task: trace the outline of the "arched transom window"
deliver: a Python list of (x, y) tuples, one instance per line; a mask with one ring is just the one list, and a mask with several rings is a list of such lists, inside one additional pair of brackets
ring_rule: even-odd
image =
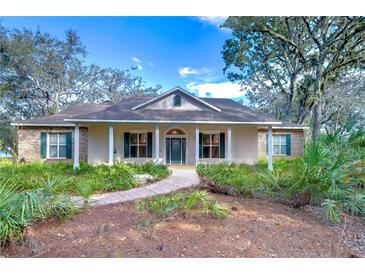
[(174, 129), (171, 129), (165, 134), (170, 135), (185, 135), (184, 131), (180, 129), (176, 128), (172, 128)]

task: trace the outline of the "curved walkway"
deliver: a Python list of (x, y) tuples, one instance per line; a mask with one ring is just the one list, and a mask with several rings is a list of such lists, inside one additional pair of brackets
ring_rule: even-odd
[[(178, 190), (195, 186), (199, 184), (199, 178), (195, 170), (195, 167), (174, 167), (170, 168), (173, 173), (167, 178), (155, 183), (141, 187), (128, 190), (102, 194), (98, 195), (94, 195), (89, 198), (89, 205), (93, 207), (94, 206), (98, 206), (136, 200), (159, 195), (177, 191)], [(80, 202), (75, 202), (79, 204)], [(82, 200), (81, 204), (83, 204)]]

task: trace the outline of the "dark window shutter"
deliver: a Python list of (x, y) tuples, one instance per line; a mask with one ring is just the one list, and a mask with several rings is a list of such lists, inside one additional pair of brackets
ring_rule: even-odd
[(288, 134), (286, 136), (286, 155), (290, 156), (291, 154), (291, 136), (292, 135)]
[(268, 154), (268, 134), (266, 134), (266, 154)]
[(128, 132), (124, 132), (124, 158), (129, 158), (130, 156), (130, 133)]
[(182, 164), (186, 164), (186, 140), (184, 137), (182, 140)]
[(166, 138), (166, 162), (167, 164), (171, 164), (170, 151), (170, 138)]
[(220, 158), (225, 158), (225, 133), (220, 133)]
[(202, 158), (202, 133), (199, 133), (199, 158)]
[(153, 144), (152, 146), (153, 142), (152, 137), (152, 132), (148, 132), (147, 135), (147, 144), (148, 154), (148, 158), (152, 158), (152, 150), (153, 146), (152, 148)]
[(66, 135), (66, 158), (68, 159), (72, 159), (72, 132), (67, 132)]
[(41, 132), (41, 146), (40, 151), (41, 155), (41, 159), (45, 159), (46, 158), (47, 144), (47, 133), (45, 132)]

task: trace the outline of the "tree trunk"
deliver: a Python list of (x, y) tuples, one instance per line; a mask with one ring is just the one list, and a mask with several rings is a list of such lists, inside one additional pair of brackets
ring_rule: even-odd
[(285, 120), (289, 122), (292, 122), (292, 108), (290, 96), (287, 99), (286, 107), (285, 116)]
[(313, 94), (315, 102), (314, 103), (312, 113), (313, 113), (312, 120), (312, 138), (313, 140), (317, 140), (319, 136), (320, 132), (320, 124), (321, 114), (320, 89), (321, 75), (322, 59), (320, 56), (317, 62), (317, 66), (314, 84), (313, 89)]
[(292, 122), (292, 112), (293, 100), (295, 92), (295, 85), (296, 77), (294, 74), (290, 76), (290, 80), (289, 95), (287, 99), (286, 112), (286, 121), (291, 122)]
[(320, 105), (317, 98), (317, 102), (314, 104), (313, 109), (313, 118), (312, 127), (312, 138), (313, 140), (317, 140), (319, 136), (320, 122)]

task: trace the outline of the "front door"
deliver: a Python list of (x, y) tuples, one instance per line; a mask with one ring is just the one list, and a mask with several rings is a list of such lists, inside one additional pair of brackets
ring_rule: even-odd
[(171, 138), (171, 163), (174, 164), (181, 164), (182, 157), (181, 140), (180, 138)]
[(166, 138), (166, 163), (169, 164), (185, 164), (185, 158), (186, 152), (185, 154), (186, 147), (186, 143), (185, 138)]

